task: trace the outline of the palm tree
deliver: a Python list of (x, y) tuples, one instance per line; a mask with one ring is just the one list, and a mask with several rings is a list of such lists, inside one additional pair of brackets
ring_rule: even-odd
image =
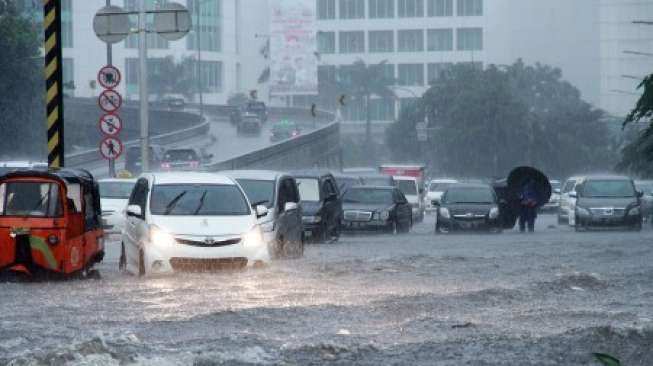
[(394, 78), (388, 77), (384, 70), (387, 60), (382, 61), (378, 64), (368, 65), (360, 59), (346, 68), (347, 72), (341, 68), (340, 74), (337, 83), (344, 94), (348, 95), (351, 99), (355, 100), (364, 101), (364, 106), (366, 121), (366, 128), (365, 132), (366, 140), (366, 146), (370, 154), (370, 162), (373, 157), (371, 152), (372, 148), (371, 127), (371, 113), (370, 102), (373, 96), (375, 96), (386, 99), (394, 99), (396, 96), (392, 88), (396, 81)]

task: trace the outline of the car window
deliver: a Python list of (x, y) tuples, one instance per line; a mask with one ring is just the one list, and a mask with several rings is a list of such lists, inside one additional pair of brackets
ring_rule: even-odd
[(46, 217), (60, 217), (63, 213), (62, 204), (58, 185), (53, 183), (29, 182), (9, 182), (0, 184), (0, 216), (7, 216)]
[(391, 204), (394, 202), (393, 195), (393, 191), (389, 189), (363, 188), (352, 188), (345, 192), (343, 199), (343, 203), (360, 204)]
[(101, 198), (112, 199), (128, 199), (130, 196), (134, 186), (134, 182), (100, 182), (99, 184), (100, 194)]
[(198, 154), (195, 150), (191, 149), (181, 149), (177, 150), (169, 150), (165, 153), (164, 160), (169, 161), (195, 161), (199, 160)]
[(581, 192), (583, 197), (605, 198), (635, 197), (635, 191), (632, 182), (627, 180), (587, 180), (581, 187)]
[(495, 196), (490, 188), (478, 187), (469, 188), (467, 187), (461, 187), (459, 188), (451, 188), (446, 191), (443, 200), (446, 203), (480, 203), (482, 204), (495, 202)]
[(320, 201), (320, 195), (319, 182), (317, 178), (300, 178), (296, 179), (298, 186), (300, 197), (302, 201), (316, 201), (314, 202)]
[(137, 205), (141, 207), (142, 212), (145, 212), (146, 200), (147, 202), (148, 183), (147, 179), (141, 178), (137, 183), (133, 190), (128, 203), (130, 205)]
[(251, 211), (244, 195), (237, 185), (202, 184), (160, 184), (153, 187), (150, 199), (150, 210), (153, 215), (176, 216), (226, 216), (249, 215)]
[(417, 186), (416, 181), (410, 180), (396, 180), (395, 183), (396, 187), (405, 195), (413, 195), (413, 196), (418, 194), (418, 190)]
[(275, 181), (271, 180), (238, 179), (237, 180), (241, 186), (249, 199), (251, 204), (259, 204), (264, 205), (269, 208), (275, 207)]
[(448, 188), (454, 184), (455, 183), (431, 183), (429, 187), (429, 191), (432, 192), (443, 192)]

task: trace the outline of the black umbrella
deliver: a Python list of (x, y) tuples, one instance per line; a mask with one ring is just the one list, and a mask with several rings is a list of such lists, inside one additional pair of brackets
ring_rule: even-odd
[(548, 177), (540, 171), (532, 167), (524, 166), (513, 169), (508, 176), (507, 183), (508, 188), (512, 193), (518, 197), (527, 184), (532, 183), (537, 197), (537, 207), (541, 207), (549, 201), (552, 190)]

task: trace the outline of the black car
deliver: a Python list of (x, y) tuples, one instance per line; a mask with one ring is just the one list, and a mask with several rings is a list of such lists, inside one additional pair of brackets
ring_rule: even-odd
[(386, 186), (395, 187), (395, 181), (392, 176), (377, 174), (370, 174), (368, 175), (364, 175), (361, 177), (364, 185), (375, 186)]
[(575, 231), (581, 231), (587, 229), (604, 227), (621, 228), (629, 228), (635, 230), (642, 230), (642, 212), (641, 201), (642, 193), (637, 191), (633, 182), (630, 178), (617, 176), (598, 176), (583, 179), (577, 187), (575, 192), (570, 192), (570, 197), (576, 198), (575, 213)]
[[(136, 176), (142, 173), (141, 158), (141, 146), (131, 146), (126, 149), (125, 169), (133, 175)], [(151, 170), (158, 170), (163, 159), (164, 150), (161, 146), (155, 145), (150, 145), (149, 150), (149, 166)]]
[(322, 171), (306, 171), (304, 172), (296, 172), (292, 174), (298, 185), (303, 212), (303, 224), (305, 237), (320, 242), (324, 242), (329, 239), (334, 240), (338, 240), (340, 233), (340, 225), (342, 217), (342, 203), (336, 180), (330, 172)]
[(266, 105), (262, 102), (258, 101), (249, 101), (246, 106), (246, 113), (250, 114), (254, 114), (258, 116), (261, 121), (262, 122), (266, 122), (268, 118), (268, 114)]
[(260, 135), (262, 131), (262, 124), (261, 120), (257, 115), (251, 114), (246, 114), (242, 116), (240, 121), (237, 126), (237, 133), (240, 135)]
[(440, 205), (437, 210), (437, 215), (435, 229), (435, 234), (465, 231), (479, 231), (500, 232), (503, 230), (500, 219), (500, 212), (496, 195), (494, 190), (489, 185), (481, 184), (456, 184), (449, 187), (443, 194)]
[(243, 109), (240, 107), (233, 107), (229, 112), (229, 119), (231, 124), (235, 126), (239, 124), (241, 120), (244, 113), (243, 114)]
[(334, 174), (334, 177), (338, 186), (340, 193), (343, 194), (347, 191), (347, 189), (351, 187), (364, 185), (363, 178), (359, 176), (342, 174)]
[(199, 153), (195, 149), (189, 148), (182, 148), (178, 149), (169, 149), (165, 152), (164, 157), (159, 168), (164, 171), (178, 171), (197, 170), (201, 167), (202, 159)]
[(409, 232), (412, 225), (412, 209), (404, 195), (399, 189), (385, 186), (380, 187), (370, 186), (355, 186), (349, 188), (343, 196), (343, 229), (348, 230), (381, 230), (393, 233), (404, 233)]

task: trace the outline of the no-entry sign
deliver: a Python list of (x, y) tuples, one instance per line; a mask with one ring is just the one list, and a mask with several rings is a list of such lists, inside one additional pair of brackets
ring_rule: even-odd
[(120, 108), (122, 104), (122, 98), (120, 94), (113, 90), (104, 90), (100, 95), (98, 99), (98, 103), (101, 109), (108, 113), (114, 112)]
[(109, 160), (116, 159), (122, 154), (123, 148), (122, 142), (118, 138), (112, 137), (106, 137), (101, 141), (100, 146), (100, 152), (103, 158)]
[(121, 80), (121, 75), (119, 71), (116, 67), (111, 65), (107, 65), (102, 68), (98, 73), (97, 79), (101, 86), (107, 89), (113, 89), (118, 86)]
[(106, 114), (101, 116), (99, 120), (99, 128), (102, 133), (107, 136), (114, 137), (122, 130), (122, 122), (121, 118), (117, 115), (113, 114)]

